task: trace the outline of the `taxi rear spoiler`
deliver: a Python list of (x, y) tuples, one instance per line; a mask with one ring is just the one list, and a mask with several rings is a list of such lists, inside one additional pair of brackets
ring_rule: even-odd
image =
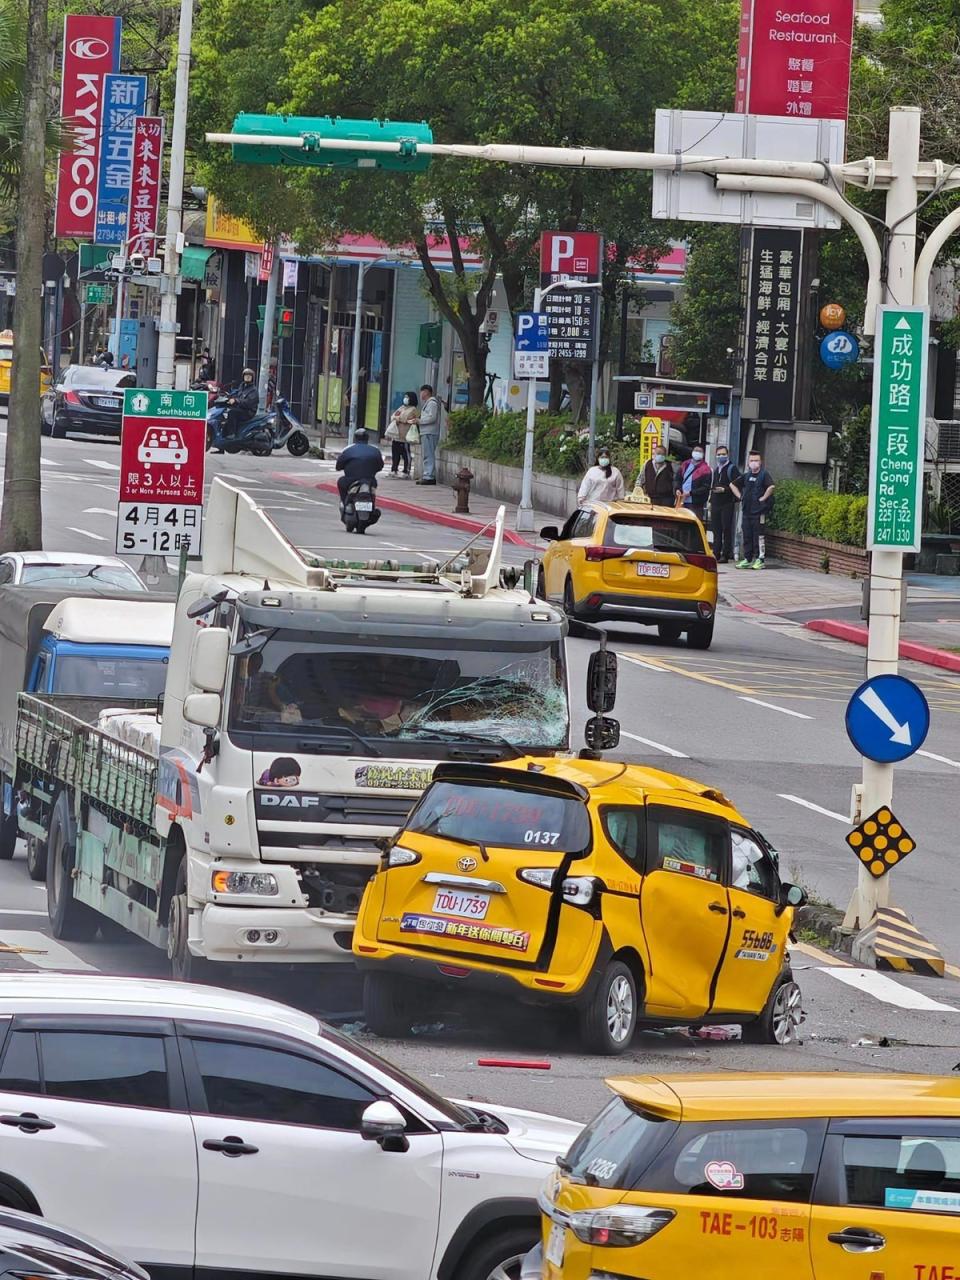
[(605, 1083), (627, 1103), (661, 1119), (679, 1122), (683, 1119), (683, 1104), (678, 1094), (660, 1078), (648, 1075), (642, 1076), (627, 1076), (606, 1078)]
[(534, 769), (523, 770), (499, 765), (484, 765), (452, 762), (439, 764), (434, 770), (433, 777), (435, 781), (452, 781), (470, 783), (478, 785), (504, 785), (546, 794), (575, 799), (586, 802), (590, 796), (588, 790), (579, 784), (563, 778), (540, 773)]

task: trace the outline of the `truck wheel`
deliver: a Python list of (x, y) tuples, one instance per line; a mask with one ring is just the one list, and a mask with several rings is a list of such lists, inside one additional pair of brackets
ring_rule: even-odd
[[(11, 860), (14, 856), (19, 833), (15, 802), (13, 811), (9, 816), (0, 812), (0, 861)], [(6, 776), (0, 775), (0, 789), (7, 781)]]
[(210, 972), (212, 967), (209, 961), (192, 955), (188, 947), (189, 915), (187, 893), (187, 879), (188, 855), (184, 853), (177, 871), (174, 893), (171, 899), (168, 916), (168, 930), (167, 951), (172, 978), (186, 982), (216, 982)]
[(469, 1247), (461, 1258), (456, 1273), (459, 1280), (519, 1280), (524, 1257), (537, 1242), (539, 1235), (537, 1224), (532, 1222), (528, 1227), (517, 1226), (484, 1238)]
[(412, 1011), (408, 985), (395, 974), (372, 972), (364, 975), (363, 996), (364, 1021), (374, 1033), (383, 1038), (396, 1038), (410, 1033)]
[(638, 999), (636, 982), (629, 968), (620, 961), (613, 961), (607, 968), (589, 1002), (583, 1008), (580, 1014), (580, 1038), (588, 1051), (607, 1056), (622, 1054), (629, 1048), (636, 1028), (638, 1009)]
[(82, 941), (91, 939), (95, 935), (98, 925), (97, 915), (84, 904), (76, 902), (73, 895), (73, 873), (75, 865), (75, 841), (66, 792), (60, 791), (51, 814), (47, 846), (48, 852), (46, 874), (48, 913), (52, 934), (55, 938), (70, 941)]
[(742, 1040), (747, 1043), (788, 1045), (798, 1043), (799, 1027), (803, 1019), (802, 994), (789, 969), (779, 977), (758, 1020), (742, 1025)]
[(34, 836), (27, 836), (26, 841), (26, 861), (28, 874), (32, 880), (39, 882), (45, 881), (47, 870), (47, 845), (39, 840)]

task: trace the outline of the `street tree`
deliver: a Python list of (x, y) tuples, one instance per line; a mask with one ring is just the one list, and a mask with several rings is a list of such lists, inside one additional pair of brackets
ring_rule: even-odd
[[(228, 127), (236, 111), (278, 108), (305, 115), (428, 120), (438, 140), (642, 148), (651, 145), (655, 107), (719, 84), (718, 64), (732, 85), (737, 8), (730, 0), (434, 0), (335, 0), (321, 8), (294, 0), (279, 0), (288, 36), (278, 41), (273, 6), (256, 25), (238, 0), (209, 0), (200, 17), (192, 124), (196, 131)], [(222, 151), (204, 156), (204, 177), (226, 206), (265, 232), (282, 228), (306, 248), (323, 248), (341, 231), (370, 234), (392, 245), (412, 245), (431, 298), (454, 329), (463, 352), (472, 404), (483, 400), (486, 351), (479, 329), (498, 272), (503, 271), (511, 311), (521, 308), (537, 269), (534, 247), (543, 228), (581, 226), (602, 231), (616, 245), (621, 277), (629, 251), (659, 239), (644, 213), (650, 200), (637, 176), (435, 160), (427, 174), (241, 168)], [(485, 266), (477, 273), (458, 259), (460, 244), (479, 250)], [(450, 239), (454, 270), (440, 271), (436, 249), (441, 238)]]
[(14, 354), (8, 416), (2, 507), (0, 511), (0, 550), (38, 549), (43, 543), (40, 486), (40, 428), (38, 399), (40, 376), (42, 273), (45, 227), (45, 161), (49, 113), (48, 88), (47, 0), (27, 0), (26, 24), (17, 8), (8, 1), (0, 7), (0, 189), (16, 187), (18, 202), (16, 228), (17, 290), (14, 311)]

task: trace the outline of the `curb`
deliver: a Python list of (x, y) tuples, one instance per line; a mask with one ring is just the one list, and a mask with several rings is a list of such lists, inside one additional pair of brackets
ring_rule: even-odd
[[(901, 658), (952, 671), (960, 671), (960, 654), (912, 641), (900, 641), (899, 654)], [(804, 623), (805, 628), (820, 633), (851, 643), (866, 647), (868, 638), (867, 628), (850, 623), (831, 619), (813, 619)]]
[[(488, 530), (485, 536), (492, 537), (492, 525), (479, 520), (451, 513), (442, 512), (398, 499), (382, 495), (378, 488), (376, 501), (378, 506), (385, 510), (394, 511), (428, 523), (433, 523), (475, 534)], [(504, 541), (511, 545), (523, 547), (535, 551), (540, 549), (514, 531), (504, 529)], [(314, 486), (319, 490), (334, 494), (339, 492), (335, 482), (322, 482)]]

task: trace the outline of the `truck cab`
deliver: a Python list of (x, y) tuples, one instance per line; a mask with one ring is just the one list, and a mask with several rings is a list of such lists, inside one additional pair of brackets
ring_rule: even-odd
[(174, 621), (174, 605), (168, 602), (104, 600), (95, 597), (66, 599), (54, 608), (47, 618), (24, 692), (139, 700), (159, 699), (163, 693)]

